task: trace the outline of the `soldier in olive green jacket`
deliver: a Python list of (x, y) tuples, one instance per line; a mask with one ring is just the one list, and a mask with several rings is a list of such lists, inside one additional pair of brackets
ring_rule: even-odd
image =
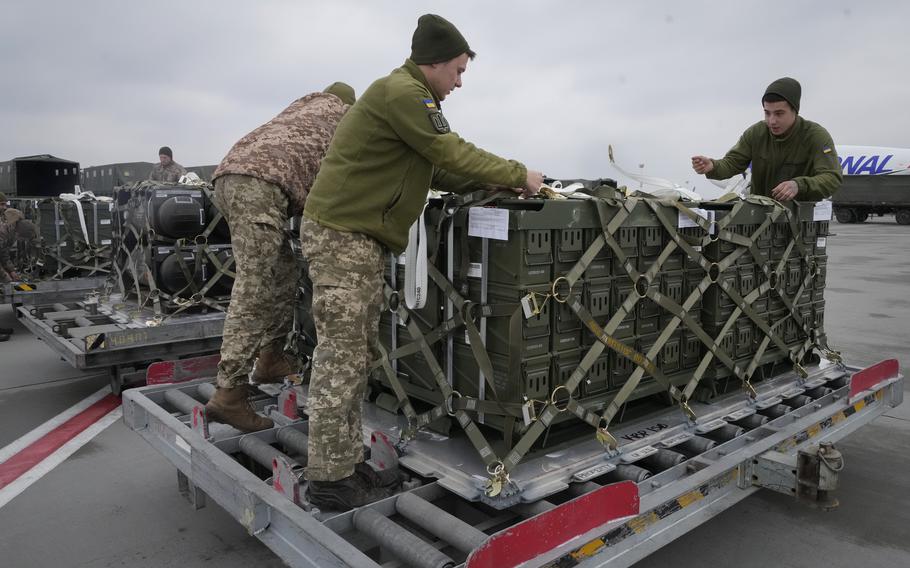
[(801, 85), (794, 79), (784, 77), (770, 84), (762, 99), (766, 120), (755, 124), (745, 131), (735, 146), (721, 159), (715, 160), (702, 156), (692, 157), (693, 170), (709, 179), (723, 180), (744, 172), (752, 164), (752, 193), (772, 197), (780, 201), (818, 201), (832, 196), (840, 186), (843, 177), (832, 138), (825, 128), (798, 115), (801, 95)]
[(361, 410), (372, 343), (378, 335), (379, 309), (382, 298), (382, 266), (388, 250), (399, 254), (407, 245), (408, 231), (423, 208), (429, 187), (445, 191), (466, 191), (475, 183), (515, 189), (528, 195), (538, 192), (543, 176), (516, 161), (506, 160), (476, 147), (453, 133), (441, 110), (441, 101), (461, 84), (461, 77), (474, 53), (458, 30), (442, 17), (428, 14), (420, 17), (412, 39), (412, 56), (388, 76), (375, 81), (342, 119), (307, 200), (300, 236), (313, 286), (313, 313), (318, 335), (307, 405), (309, 417), (308, 498), (316, 507), (340, 510), (356, 507), (388, 495), (388, 487), (364, 461)]

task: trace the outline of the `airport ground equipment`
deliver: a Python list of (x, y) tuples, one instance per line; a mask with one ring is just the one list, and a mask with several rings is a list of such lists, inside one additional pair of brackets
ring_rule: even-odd
[(82, 277), (59, 280), (43, 280), (0, 284), (0, 304), (11, 304), (14, 308), (24, 305), (30, 306), (51, 304), (59, 302), (73, 302), (82, 300), (91, 293), (102, 288), (106, 279), (105, 275), (93, 277)]
[(897, 223), (904, 225), (910, 224), (910, 176), (902, 175), (845, 175), (842, 186), (832, 198), (835, 218), (841, 223), (862, 223), (871, 216), (893, 214)]
[(396, 461), (408, 478), (397, 495), (353, 511), (338, 513), (311, 508), (305, 498), (307, 420), (302, 410), (303, 388), (288, 384), (259, 392), (251, 401), (257, 411), (274, 418), (274, 428), (247, 435), (206, 419), (204, 404), (215, 389), (209, 378), (135, 389), (124, 393), (124, 422), (177, 467), (178, 488), (197, 509), (212, 499), (292, 567), (456, 566), (627, 567), (764, 487), (825, 509), (836, 505), (833, 489), (846, 461), (832, 444), (902, 402), (904, 384), (895, 359), (862, 369), (824, 360), (805, 369), (805, 375), (790, 371), (755, 384), (755, 396), (735, 391), (705, 402), (691, 402), (695, 420), (673, 407), (615, 425), (615, 449), (588, 437), (567, 440), (546, 450), (532, 451), (504, 481), (514, 489), (491, 497), (487, 489), (492, 473), (461, 431), (447, 437), (425, 428), (409, 440), (401, 440), (402, 426), (396, 415), (366, 402), (363, 437), (377, 470)]
[(81, 370), (105, 370), (109, 372), (113, 392), (118, 395), (124, 387), (144, 382), (147, 365), (152, 362), (217, 352), (220, 348), (224, 317), (224, 313), (220, 311), (182, 313), (164, 317), (128, 298), (124, 299), (118, 295), (100, 296), (96, 294), (87, 299), (18, 306), (17, 313), (19, 319), (30, 331), (75, 368)]

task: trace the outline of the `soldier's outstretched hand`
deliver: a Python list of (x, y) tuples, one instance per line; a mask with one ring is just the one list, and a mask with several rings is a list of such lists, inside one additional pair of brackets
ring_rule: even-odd
[(771, 195), (773, 198), (781, 202), (793, 200), (798, 194), (798, 184), (792, 180), (788, 180), (781, 183), (772, 190)]
[(529, 169), (527, 172), (526, 181), (523, 189), (522, 196), (526, 198), (537, 195), (543, 182), (544, 178), (543, 174), (541, 172)]
[(709, 158), (701, 155), (692, 157), (692, 166), (696, 173), (703, 175), (708, 173), (714, 169), (713, 161)]

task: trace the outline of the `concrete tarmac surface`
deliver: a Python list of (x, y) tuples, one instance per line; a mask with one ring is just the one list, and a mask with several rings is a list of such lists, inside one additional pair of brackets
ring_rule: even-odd
[[(119, 420), (0, 509), (0, 566), (7, 568), (54, 567), (190, 567), (199, 566), (277, 568), (285, 564), (210, 499), (205, 508), (195, 512), (177, 491), (175, 467)], [(636, 567), (826, 568), (910, 566), (910, 476), (910, 401), (854, 433), (838, 444), (847, 461), (836, 496), (842, 505), (828, 514), (800, 505), (782, 494), (759, 492), (644, 559)], [(905, 370), (910, 363), (910, 227), (897, 225), (891, 216), (856, 225), (831, 224), (825, 326), (832, 347), (841, 351), (850, 365), (867, 365), (886, 358), (898, 358)], [(10, 306), (0, 306), (0, 326), (17, 328), (10, 342), (0, 343), (0, 449), (108, 384), (106, 377), (75, 371), (16, 321)]]

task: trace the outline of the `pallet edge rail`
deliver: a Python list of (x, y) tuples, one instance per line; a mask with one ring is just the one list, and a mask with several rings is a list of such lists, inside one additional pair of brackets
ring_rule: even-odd
[[(571, 484), (566, 501), (527, 503), (515, 510), (530, 511), (504, 528), (491, 522), (480, 529), (494, 533), (468, 556), (464, 566), (629, 566), (763, 487), (778, 485), (782, 477), (769, 481), (769, 476), (786, 474), (797, 460), (818, 455), (818, 444), (837, 441), (903, 401), (903, 379), (895, 359), (863, 369), (841, 366), (824, 368), (830, 388), (821, 389), (817, 397), (807, 397), (787, 413), (759, 425), (636, 484), (629, 481), (604, 485), (585, 481)], [(397, 495), (355, 511), (321, 519), (282, 494), (280, 482), (275, 489), (229, 455), (238, 443), (212, 442), (205, 429), (198, 429), (197, 412), (187, 406), (174, 412), (164, 402), (198, 390), (207, 380), (135, 389), (124, 393), (124, 422), (177, 467), (180, 490), (190, 494), (198, 508), (208, 495), (291, 566), (378, 566), (362, 549), (364, 534), (344, 539), (357, 531), (357, 526), (379, 515), (385, 518), (395, 514)], [(836, 484), (837, 467), (830, 467), (813, 482), (802, 469), (784, 484), (794, 492), (815, 482), (819, 502), (828, 497), (821, 491)], [(431, 481), (408, 492), (427, 499), (438, 493), (461, 499)], [(591, 517), (592, 504), (597, 498), (617, 504), (612, 517)], [(276, 432), (255, 435), (265, 443), (276, 442)], [(276, 407), (260, 400), (257, 407), (276, 416)], [(651, 442), (655, 447), (668, 440), (657, 437)], [(814, 461), (819, 473), (826, 457)], [(728, 421), (743, 420), (740, 416), (727, 415)], [(736, 408), (732, 398), (725, 400), (728, 407)], [(776, 471), (776, 463), (786, 463), (786, 468)], [(708, 424), (692, 424), (693, 431)], [(441, 540), (430, 546), (445, 547)], [(720, 405), (718, 413), (730, 410)]]
[(14, 308), (25, 305), (36, 305), (57, 302), (68, 302), (80, 300), (95, 290), (101, 288), (106, 280), (106, 276), (90, 276), (61, 280), (43, 280), (35, 282), (16, 282), (0, 284), (0, 304), (11, 304)]

